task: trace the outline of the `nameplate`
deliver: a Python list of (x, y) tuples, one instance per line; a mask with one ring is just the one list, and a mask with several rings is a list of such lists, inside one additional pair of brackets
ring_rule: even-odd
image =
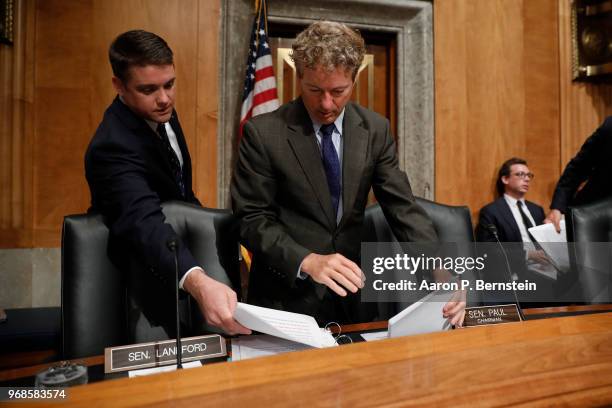
[[(155, 367), (172, 364), (176, 364), (176, 340), (165, 340), (154, 342), (105, 348), (105, 373), (112, 373), (137, 369)], [(181, 339), (182, 361), (184, 362), (221, 357), (226, 356), (226, 344), (225, 340), (222, 336), (216, 334), (191, 337)]]
[(516, 322), (522, 321), (516, 304), (508, 304), (504, 305), (496, 305), (465, 308), (464, 327), (471, 327), (496, 324)]

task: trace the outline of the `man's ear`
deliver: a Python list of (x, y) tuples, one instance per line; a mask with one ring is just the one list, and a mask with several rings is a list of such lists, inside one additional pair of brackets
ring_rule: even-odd
[(509, 183), (509, 177), (507, 176), (503, 176), (502, 175), (501, 180), (504, 185), (508, 185)]
[(114, 76), (112, 78), (112, 84), (117, 94), (119, 94), (121, 97), (125, 91), (125, 88), (123, 82), (118, 78)]

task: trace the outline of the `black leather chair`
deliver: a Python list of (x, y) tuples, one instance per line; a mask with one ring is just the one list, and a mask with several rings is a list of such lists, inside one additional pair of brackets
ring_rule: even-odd
[[(418, 197), (416, 197), (416, 201), (425, 211), (432, 221), (435, 229), (441, 242), (472, 243), (474, 240), (470, 210), (467, 206), (451, 206), (438, 203)], [(387, 222), (380, 205), (374, 204), (366, 209), (364, 221), (364, 240), (368, 240), (371, 242), (389, 242), (397, 240)]]
[[(470, 211), (467, 206), (451, 206), (438, 203), (422, 198), (416, 197), (416, 201), (425, 211), (432, 221), (440, 242), (457, 244), (457, 251), (462, 254), (473, 256), (475, 251), (472, 224)], [(396, 238), (388, 224), (380, 205), (375, 204), (365, 209), (363, 237), (362, 242), (397, 242)], [(391, 317), (409, 305), (405, 303), (381, 303), (377, 304), (379, 320), (385, 320)]]
[[(108, 230), (100, 214), (82, 214), (65, 217), (62, 236), (62, 353), (64, 358), (76, 358), (102, 354), (105, 347), (130, 343), (128, 327), (130, 319), (137, 319), (129, 305), (126, 277), (117, 270), (107, 257)], [(176, 233), (189, 248), (195, 258), (209, 275), (239, 291), (240, 286), (239, 265), (238, 227), (236, 220), (228, 210), (207, 209), (184, 203), (170, 202), (162, 205), (167, 222), (172, 225)], [(188, 302), (189, 325), (197, 332), (208, 331), (195, 302)]]
[[(571, 273), (568, 279), (577, 284), (581, 291), (581, 298), (572, 300), (580, 300), (588, 303), (611, 302), (612, 292), (612, 243), (612, 197), (592, 203), (574, 207), (570, 207), (566, 219), (567, 234), (568, 242), (574, 243), (569, 245)], [(576, 296), (575, 291), (572, 296)]]

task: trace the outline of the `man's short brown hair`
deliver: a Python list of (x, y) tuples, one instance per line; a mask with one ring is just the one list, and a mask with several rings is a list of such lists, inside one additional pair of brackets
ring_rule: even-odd
[(318, 66), (331, 72), (340, 66), (351, 72), (353, 80), (354, 79), (363, 60), (365, 52), (365, 42), (358, 32), (341, 23), (326, 21), (320, 21), (312, 24), (298, 35), (292, 47), (291, 57), (295, 63), (298, 74), (301, 78), (305, 68), (313, 69)]
[(173, 53), (164, 39), (153, 33), (142, 30), (131, 30), (120, 35), (114, 40), (109, 49), (109, 58), (114, 76), (125, 82), (128, 78), (128, 71), (130, 67), (135, 66), (160, 65), (169, 65), (173, 64)]

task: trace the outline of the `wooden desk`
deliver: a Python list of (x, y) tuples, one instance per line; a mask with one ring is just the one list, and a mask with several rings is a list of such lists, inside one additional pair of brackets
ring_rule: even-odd
[(60, 406), (88, 407), (101, 406), (124, 407), (160, 406), (189, 407), (202, 405), (236, 407), (257, 406), (344, 406), (351, 407), (385, 405), (418, 406), (490, 406), (525, 404), (535, 406), (566, 405), (579, 406), (612, 404), (612, 312), (464, 329), (425, 335), (354, 344), (335, 348), (291, 353), (266, 358), (219, 364), (147, 377), (113, 380), (70, 389), (70, 399)]

